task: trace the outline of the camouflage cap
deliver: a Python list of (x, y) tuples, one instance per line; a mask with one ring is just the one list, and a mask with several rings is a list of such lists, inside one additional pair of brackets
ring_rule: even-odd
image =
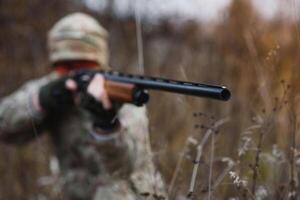
[(48, 37), (48, 41), (49, 59), (53, 63), (60, 61), (75, 60), (84, 60), (95, 61), (99, 63), (103, 68), (107, 68), (108, 65), (109, 51), (107, 43), (108, 33), (95, 19), (88, 15), (81, 13), (75, 13), (68, 15), (57, 22), (49, 32)]

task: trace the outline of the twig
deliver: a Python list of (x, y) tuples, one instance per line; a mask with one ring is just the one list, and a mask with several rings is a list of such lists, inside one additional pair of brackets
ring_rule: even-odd
[(258, 172), (260, 164), (260, 157), (262, 150), (262, 146), (264, 138), (270, 131), (271, 133), (272, 127), (273, 129), (272, 123), (274, 120), (274, 115), (272, 115), (265, 123), (264, 128), (263, 126), (259, 133), (258, 145), (257, 143), (255, 158), (254, 165), (251, 166), (252, 170), (253, 170), (252, 183), (252, 188), (251, 190), (252, 194), (255, 194), (256, 185), (258, 176)]
[(191, 180), (189, 189), (188, 196), (187, 194), (188, 199), (192, 199), (192, 194), (193, 196), (196, 180), (197, 174), (199, 166), (200, 161), (202, 154), (202, 145), (198, 145), (200, 146), (197, 146), (197, 154), (196, 159), (194, 163), (194, 166)]
[[(231, 158), (225, 157), (220, 161), (225, 162), (227, 162), (227, 166), (223, 171), (217, 178), (214, 182), (212, 187), (210, 188), (209, 189), (209, 190), (214, 191), (217, 187), (218, 186), (219, 186), (229, 172), (233, 167), (235, 164), (235, 163)], [(209, 197), (210, 199), (209, 195), (208, 195), (204, 197), (204, 200), (208, 199)]]
[(136, 1), (135, 14), (136, 32), (137, 38), (136, 36), (137, 41), (138, 59), (138, 61), (139, 73), (144, 74), (144, 59), (143, 44), (142, 29), (141, 18), (140, 7), (141, 9), (140, 2), (138, 1)]
[(252, 183), (252, 188), (251, 190), (252, 194), (255, 194), (256, 185), (258, 173), (259, 164), (261, 151), (262, 145), (262, 140), (264, 133), (261, 129), (259, 136), (258, 145), (257, 144), (257, 149), (255, 157), (255, 162), (253, 166), (252, 167), (253, 172)]
[(192, 199), (193, 193), (194, 195), (194, 191), (197, 175), (198, 170), (202, 154), (203, 147), (207, 142), (209, 138), (214, 132), (218, 127), (229, 121), (229, 118), (224, 118), (226, 119), (222, 119), (216, 122), (215, 122), (213, 126), (207, 130), (199, 145), (197, 147), (197, 152), (196, 159), (194, 162), (194, 164), (193, 171), (189, 188), (187, 196), (188, 199)]
[(181, 150), (180, 156), (176, 164), (176, 166), (173, 174), (172, 177), (168, 190), (168, 194), (170, 198), (171, 198), (174, 186), (180, 170), (182, 163), (184, 159), (185, 153), (186, 153), (189, 141), (189, 137), (186, 141), (182, 151)]
[(233, 184), (238, 190), (242, 189), (243, 191), (242, 196), (243, 194), (243, 199), (248, 199), (247, 197), (249, 194), (249, 197), (253, 200), (255, 200), (255, 197), (254, 196), (248, 188), (246, 182), (247, 181), (242, 180), (238, 175), (238, 174), (232, 171), (230, 171), (229, 174), (230, 178), (233, 182)]
[(222, 158), (222, 162), (227, 162), (227, 166), (223, 171), (218, 177), (215, 181), (213, 185), (212, 190), (215, 190), (217, 187), (223, 180), (228, 173), (233, 167), (235, 164), (235, 163), (231, 158), (225, 157), (226, 158)]
[(208, 198), (209, 200), (211, 199), (211, 195), (212, 189), (211, 191), (212, 177), (213, 166), (214, 156), (214, 144), (215, 140), (214, 135), (216, 134), (212, 134), (211, 145), (210, 161), (209, 174), (208, 189)]
[(290, 85), (285, 85), (284, 81), (282, 81), (284, 91), (282, 96), (281, 100), (273, 109), (273, 111), (264, 124), (261, 129), (260, 129), (258, 142), (256, 152), (254, 165), (252, 167), (253, 172), (252, 181), (252, 187), (251, 191), (254, 195), (255, 193), (256, 186), (258, 175), (258, 173), (260, 161), (260, 155), (262, 151), (262, 144), (264, 139), (269, 132), (273, 129), (273, 125), (272, 123), (274, 122), (275, 114), (279, 112), (283, 107), (284, 104), (285, 106), (285, 100), (288, 94), (289, 88), (290, 90)]
[(294, 112), (290, 109), (290, 120), (292, 124), (292, 129), (290, 135), (291, 140), (290, 158), (289, 157), (290, 165), (290, 171), (289, 196), (288, 198), (291, 200), (296, 200), (297, 198), (296, 188), (295, 173), (295, 158), (296, 140), (296, 121), (296, 117)]

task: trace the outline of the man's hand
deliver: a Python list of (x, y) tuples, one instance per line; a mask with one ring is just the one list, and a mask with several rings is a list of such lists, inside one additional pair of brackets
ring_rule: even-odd
[[(65, 107), (65, 108), (73, 105), (75, 99), (76, 103), (76, 96), (77, 88), (77, 83), (73, 80), (66, 77), (62, 77), (58, 79), (49, 83), (41, 88), (40, 91), (38, 101), (39, 106), (38, 110), (43, 109), (41, 110), (48, 111), (53, 111), (60, 110)], [(108, 96), (104, 86), (104, 77), (98, 74), (97, 73), (90, 83), (87, 88), (87, 94), (91, 95), (95, 100), (102, 104), (104, 109), (108, 110), (112, 108), (112, 104)]]
[(80, 106), (86, 110), (90, 113), (93, 119), (95, 127), (103, 129), (112, 129), (116, 127), (119, 122), (116, 118), (117, 113), (121, 105), (119, 103), (113, 102), (109, 99), (107, 92), (105, 88), (105, 81), (102, 75), (96, 74), (90, 82), (85, 92), (78, 91), (78, 86), (76, 82), (72, 79), (65, 77), (60, 78), (54, 81), (47, 84), (40, 89), (39, 98), (38, 98), (41, 109), (47, 112), (52, 113), (56, 113), (61, 112), (75, 105)]
[[(112, 108), (112, 104), (108, 96), (107, 92), (105, 88), (105, 80), (102, 75), (98, 74), (96, 74), (93, 78), (89, 84), (87, 88), (87, 94), (92, 96), (95, 100), (102, 104), (103, 108), (106, 110), (108, 110)], [(68, 81), (67, 79), (66, 86), (67, 88), (72, 91), (76, 91), (77, 89), (77, 85), (75, 81), (71, 79), (69, 79)]]
[[(105, 88), (105, 80), (101, 74), (96, 74), (90, 82), (85, 92), (79, 95), (79, 99), (75, 100), (79, 106), (83, 107), (86, 110), (91, 114), (94, 125), (94, 127), (106, 130), (111, 130), (115, 128), (119, 125), (118, 119), (116, 117), (119, 109), (121, 105), (116, 102), (112, 102), (109, 97)], [(66, 87), (71, 91), (75, 92), (78, 88), (76, 83), (73, 79), (66, 80)]]
[(73, 98), (74, 94), (73, 90), (70, 89), (66, 87), (66, 85), (67, 77), (62, 77), (55, 80), (53, 81), (40, 88), (40, 90), (38, 96), (38, 104), (41, 110), (47, 113), (55, 113), (60, 112), (66, 110), (71, 107), (74, 103), (74, 99)]

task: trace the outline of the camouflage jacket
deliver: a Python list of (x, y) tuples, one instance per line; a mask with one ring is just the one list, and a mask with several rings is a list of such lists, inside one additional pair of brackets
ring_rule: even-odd
[(93, 134), (92, 123), (87, 112), (80, 108), (74, 106), (71, 110), (59, 116), (51, 116), (35, 111), (33, 107), (31, 97), (38, 92), (40, 87), (57, 78), (57, 73), (52, 73), (39, 79), (31, 81), (9, 96), (2, 99), (0, 106), (0, 140), (10, 143), (25, 143), (45, 131), (49, 132), (55, 148), (55, 152), (60, 164), (61, 174), (63, 185), (63, 189), (66, 199), (74, 199), (78, 200), (85, 199), (104, 200), (121, 199), (125, 200), (144, 199), (165, 199), (164, 187), (160, 174), (156, 171), (153, 163), (151, 159), (151, 153), (148, 129), (148, 121), (145, 107), (138, 107), (128, 104), (123, 105), (118, 114), (118, 117), (121, 123), (121, 127), (112, 134), (100, 138), (95, 138)]

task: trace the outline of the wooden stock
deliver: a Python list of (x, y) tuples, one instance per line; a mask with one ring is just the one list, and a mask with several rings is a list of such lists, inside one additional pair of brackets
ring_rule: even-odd
[(106, 80), (105, 83), (105, 87), (108, 93), (109, 98), (112, 100), (114, 100), (122, 102), (126, 102), (130, 103), (133, 102), (133, 97), (132, 97), (135, 87), (135, 85), (133, 84), (123, 83)]

